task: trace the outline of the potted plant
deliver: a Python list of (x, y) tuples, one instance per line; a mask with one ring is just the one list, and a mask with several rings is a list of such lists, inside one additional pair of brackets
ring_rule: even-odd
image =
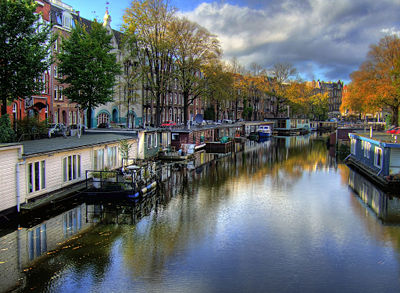
[(97, 171), (93, 171), (95, 172), (91, 172), (92, 180), (93, 178), (92, 184), (93, 182), (93, 187), (98, 189), (99, 188), (101, 187), (101, 180), (102, 176), (101, 172)]
[(105, 181), (112, 182), (116, 182), (116, 178), (117, 174), (115, 173), (116, 172), (111, 170), (107, 167), (105, 167), (101, 175), (102, 175), (102, 177)]

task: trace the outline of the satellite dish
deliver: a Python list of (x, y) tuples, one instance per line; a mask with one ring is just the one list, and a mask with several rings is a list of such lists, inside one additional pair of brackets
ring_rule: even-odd
[(203, 121), (203, 115), (199, 114), (195, 114), (197, 115), (195, 116), (194, 121), (199, 124), (201, 124)]

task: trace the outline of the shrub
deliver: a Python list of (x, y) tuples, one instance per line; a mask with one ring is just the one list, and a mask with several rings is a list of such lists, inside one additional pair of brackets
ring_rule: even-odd
[(2, 143), (6, 143), (13, 142), (15, 139), (15, 133), (11, 126), (11, 123), (7, 113), (4, 115), (0, 116), (0, 142)]

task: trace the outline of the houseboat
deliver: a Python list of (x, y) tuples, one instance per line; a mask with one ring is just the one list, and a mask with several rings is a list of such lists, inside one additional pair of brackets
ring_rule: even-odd
[(260, 139), (267, 138), (271, 136), (272, 134), (272, 130), (270, 125), (260, 125), (257, 130), (258, 135)]
[(278, 135), (301, 135), (309, 133), (311, 128), (310, 127), (310, 123), (309, 119), (305, 119), (283, 118), (275, 118), (273, 119), (268, 119), (269, 121), (273, 121), (274, 123), (273, 131)]
[(103, 134), (89, 134), (78, 137), (62, 137), (29, 141), (18, 143), (0, 145), (0, 159), (2, 163), (2, 172), (0, 172), (0, 183), (2, 187), (0, 194), (2, 200), (0, 204), (0, 212), (4, 214), (34, 208), (51, 200), (55, 200), (62, 197), (85, 188), (86, 176), (86, 170), (104, 170), (106, 167), (111, 170), (121, 168), (122, 164), (120, 149), (120, 141), (125, 140), (131, 145), (128, 155), (137, 159), (138, 147), (138, 140), (136, 135), (126, 135), (110, 133)]
[(349, 135), (351, 144), (350, 151), (350, 155), (344, 160), (348, 165), (352, 166), (367, 176), (377, 184), (386, 189), (396, 188), (400, 187), (400, 141), (397, 140), (397, 136), (381, 132), (374, 133), (371, 131), (368, 133), (350, 133)]

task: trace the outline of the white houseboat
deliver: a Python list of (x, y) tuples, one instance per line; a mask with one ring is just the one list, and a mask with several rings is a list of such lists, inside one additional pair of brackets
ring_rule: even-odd
[(82, 187), (85, 180), (86, 170), (102, 170), (106, 167), (110, 169), (116, 169), (122, 167), (122, 161), (119, 146), (120, 140), (126, 140), (132, 145), (129, 151), (129, 157), (137, 158), (138, 148), (138, 141), (137, 136), (131, 136), (109, 133), (90, 134), (79, 137), (56, 138), (28, 141), (10, 144), (0, 144), (0, 159), (2, 163), (2, 170), (0, 174), (0, 183), (2, 187), (0, 191), (0, 213), (4, 213), (19, 211), (32, 205), (36, 200), (74, 191)]

